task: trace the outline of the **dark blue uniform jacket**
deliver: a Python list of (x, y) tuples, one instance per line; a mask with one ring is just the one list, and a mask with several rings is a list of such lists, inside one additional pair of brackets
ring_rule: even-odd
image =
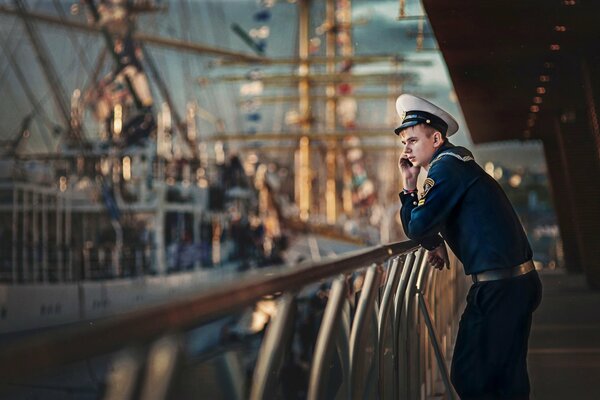
[(466, 274), (477, 273), (488, 270), (514, 267), (532, 258), (532, 250), (522, 226), (513, 208), (499, 184), (476, 163), (470, 151), (447, 142), (433, 155), (423, 194), (400, 192), (401, 205), (401, 218), (406, 235), (426, 248), (431, 250), (441, 243), (440, 234), (464, 266)]

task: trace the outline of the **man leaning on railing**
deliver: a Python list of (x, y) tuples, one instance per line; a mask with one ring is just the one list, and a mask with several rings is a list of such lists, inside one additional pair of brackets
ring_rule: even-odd
[[(467, 295), (467, 305), (461, 318), (452, 362), (451, 379), (461, 399), (528, 399), (530, 390), (526, 361), (528, 341), (532, 314), (541, 301), (541, 283), (532, 262), (532, 251), (526, 235), (514, 210), (499, 184), (476, 163), (470, 150), (450, 144), (447, 138), (458, 130), (458, 123), (451, 115), (426, 100), (405, 93), (397, 99), (396, 106), (403, 122), (394, 132), (400, 136), (405, 147), (399, 161), (399, 166), (403, 179), (401, 218), (406, 235), (429, 250), (428, 260), (437, 270), (449, 265), (444, 241), (462, 263), (466, 274), (471, 276), (474, 282)], [(417, 179), (422, 167), (428, 172), (421, 195), (417, 190)]]

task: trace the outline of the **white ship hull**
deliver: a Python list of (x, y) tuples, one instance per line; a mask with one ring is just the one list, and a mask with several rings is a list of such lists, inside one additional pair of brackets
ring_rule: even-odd
[(13, 333), (86, 321), (90, 321), (134, 310), (141, 306), (173, 299), (191, 292), (205, 289), (217, 280), (223, 281), (225, 275), (234, 273), (233, 269), (217, 270), (200, 270), (161, 276), (149, 276), (92, 282), (44, 284), (0, 284), (0, 334)]

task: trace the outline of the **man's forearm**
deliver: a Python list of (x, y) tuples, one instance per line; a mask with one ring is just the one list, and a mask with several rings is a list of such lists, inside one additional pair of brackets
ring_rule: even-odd
[(415, 190), (417, 187), (417, 178), (408, 178), (408, 179), (403, 177), (402, 181), (403, 187), (403, 189), (408, 190)]

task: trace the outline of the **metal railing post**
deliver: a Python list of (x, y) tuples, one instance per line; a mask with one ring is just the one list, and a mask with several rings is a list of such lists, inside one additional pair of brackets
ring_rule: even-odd
[(146, 400), (160, 400), (168, 398), (168, 393), (175, 374), (181, 351), (181, 340), (176, 336), (165, 336), (154, 343), (151, 347), (148, 357), (145, 377), (140, 398)]
[(399, 284), (396, 291), (394, 300), (393, 353), (394, 363), (393, 376), (391, 380), (393, 384), (392, 387), (392, 399), (396, 399), (399, 397), (400, 387), (400, 381), (398, 377), (400, 365), (400, 343), (401, 319), (403, 314), (404, 304), (404, 299), (406, 294), (406, 290), (411, 273), (415, 264), (415, 252), (410, 252), (405, 258)]
[[(423, 335), (424, 339), (424, 344), (425, 360), (426, 364), (425, 368), (426, 380), (426, 386), (425, 388), (426, 396), (429, 396), (436, 392), (436, 385), (438, 382), (438, 375), (437, 364), (430, 343), (431, 340), (429, 335)], [(430, 298), (432, 310), (436, 310), (437, 305), (436, 301), (436, 297), (438, 277), (442, 277), (443, 271), (436, 272), (435, 270), (430, 268), (428, 275), (425, 292), (432, 294)], [(436, 332), (440, 332), (443, 326), (446, 316), (436, 314), (435, 322), (434, 320)]]
[(291, 341), (293, 337), (293, 331), (296, 312), (296, 302), (294, 294), (289, 293), (283, 295), (279, 302), (276, 314), (273, 318), (268, 327), (263, 340), (261, 346), (254, 371), (250, 396), (250, 400), (269, 399), (276, 398), (277, 389), (280, 382), (280, 375), (287, 353), (291, 346)]
[[(317, 338), (310, 373), (307, 399), (312, 400), (330, 398), (332, 393), (328, 392), (331, 374), (331, 370), (334, 365), (334, 360), (336, 349), (336, 340), (343, 324), (344, 305), (347, 301), (346, 295), (347, 289), (345, 277), (343, 276), (337, 278), (333, 281)], [(344, 363), (345, 360), (340, 360), (342, 365), (342, 371), (347, 373), (342, 377), (342, 383), (337, 391), (337, 397), (342, 398), (347, 398), (349, 394), (349, 375), (348, 377), (349, 366)], [(344, 342), (337, 344), (340, 346), (348, 346), (347, 337)], [(348, 354), (348, 350), (344, 353)]]
[(111, 364), (107, 378), (106, 390), (103, 396), (103, 400), (124, 400), (133, 398), (136, 387), (138, 381), (138, 377), (143, 366), (143, 360), (138, 351), (131, 350), (124, 350), (115, 356)]
[(379, 399), (389, 399), (394, 398), (394, 390), (395, 354), (396, 345), (395, 340), (395, 311), (394, 296), (400, 281), (401, 274), (400, 257), (395, 257), (387, 261), (389, 265), (388, 272), (388, 276), (381, 302), (379, 310), (378, 322), (379, 350)]
[(410, 312), (414, 291), (415, 283), (424, 257), (424, 253), (423, 249), (419, 249), (414, 260), (408, 279), (403, 296), (402, 303), (399, 303), (400, 311), (398, 338), (398, 373), (397, 377), (398, 381), (398, 398), (409, 398), (410, 378), (410, 355), (411, 351), (410, 346)]
[[(289, 268), (273, 268), (261, 274), (244, 275), (237, 281), (158, 306), (148, 307), (119, 318), (100, 320), (93, 327), (56, 332), (46, 337), (27, 338), (13, 345), (0, 348), (0, 374), (6, 382), (29, 377), (37, 373), (126, 348), (126, 353), (119, 353), (108, 376), (105, 395), (107, 399), (138, 397), (156, 399), (169, 398), (226, 393), (225, 397), (239, 399), (249, 395), (252, 400), (275, 398), (282, 395), (281, 375), (294, 340), (295, 319), (297, 311), (295, 293), (303, 287), (331, 282), (327, 301), (316, 340), (308, 378), (307, 399), (378, 398), (382, 400), (403, 398), (414, 399), (446, 393), (454, 399), (446, 365), (445, 339), (439, 340), (439, 335), (452, 338), (460, 296), (464, 288), (457, 277), (456, 262), (450, 271), (435, 271), (427, 266), (425, 251), (409, 241), (360, 250), (344, 256)], [(245, 309), (266, 296), (283, 292), (276, 313), (263, 336), (254, 371), (253, 384), (248, 393), (247, 354), (234, 349), (217, 348), (210, 358), (183, 357), (185, 333), (205, 323)], [(347, 273), (364, 271), (368, 264), (351, 328), (351, 304)], [(212, 380), (212, 391), (194, 383), (200, 375)], [(382, 286), (383, 261), (387, 263), (387, 279)], [(153, 343), (146, 358), (140, 356), (147, 343)], [(65, 206), (65, 220), (69, 217), (68, 202)], [(71, 234), (65, 231), (65, 244)]]
[(382, 271), (378, 265), (372, 265), (367, 271), (356, 309), (350, 337), (350, 398), (355, 399), (374, 398), (377, 394), (377, 380), (379, 363), (378, 362), (378, 330), (376, 306), (376, 297), (378, 296)]
[(414, 281), (409, 283), (407, 290), (407, 319), (408, 323), (407, 336), (407, 354), (408, 366), (407, 370), (408, 398), (413, 399), (421, 398), (422, 367), (421, 360), (422, 348), (418, 306), (417, 301), (417, 291), (423, 280), (428, 268), (425, 249), (420, 249), (421, 257), (418, 267), (413, 273)]

